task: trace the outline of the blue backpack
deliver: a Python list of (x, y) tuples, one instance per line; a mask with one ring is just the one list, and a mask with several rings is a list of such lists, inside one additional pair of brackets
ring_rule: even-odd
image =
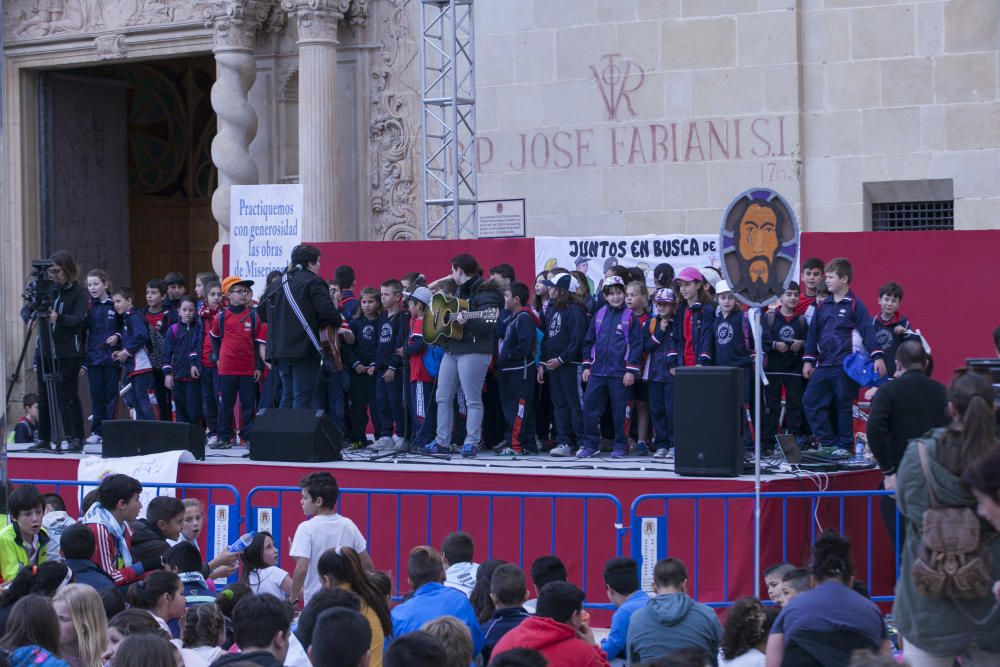
[(441, 361), (444, 355), (444, 347), (433, 344), (427, 344), (422, 357), (422, 361), (426, 370), (431, 377), (437, 378), (439, 371)]

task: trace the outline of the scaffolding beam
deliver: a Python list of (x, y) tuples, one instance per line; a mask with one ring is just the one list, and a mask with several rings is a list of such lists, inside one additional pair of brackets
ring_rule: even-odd
[(421, 0), (421, 61), (423, 198), (424, 202), (423, 239), (478, 238), (477, 203), (478, 199), (477, 178), (475, 51), (474, 0)]

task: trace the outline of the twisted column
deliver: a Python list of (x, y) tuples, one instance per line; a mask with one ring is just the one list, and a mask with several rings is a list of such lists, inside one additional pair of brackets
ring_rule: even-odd
[(217, 65), (217, 79), (211, 90), (211, 104), (217, 116), (217, 133), (211, 145), (212, 160), (218, 171), (218, 187), (212, 196), (212, 213), (219, 226), (219, 239), (213, 251), (212, 259), (215, 270), (221, 274), (222, 264), (222, 246), (230, 241), (230, 192), (233, 185), (257, 184), (259, 180), (258, 168), (250, 154), (250, 145), (257, 133), (257, 115), (249, 101), (248, 94), (256, 78), (256, 64), (254, 54), (256, 35), (274, 4), (267, 0), (228, 0), (223, 3), (213, 3), (214, 15), (206, 16), (215, 28), (214, 52)]
[(298, 29), (299, 68), (299, 177), (304, 193), (302, 232), (302, 240), (311, 242), (334, 241), (348, 237), (344, 229), (346, 221), (337, 220), (337, 167), (336, 163), (337, 143), (335, 101), (338, 39), (337, 34), (338, 25), (352, 6), (350, 0), (282, 0), (282, 8), (295, 15)]

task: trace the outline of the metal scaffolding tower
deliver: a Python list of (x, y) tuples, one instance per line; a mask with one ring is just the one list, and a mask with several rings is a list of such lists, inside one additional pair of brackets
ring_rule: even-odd
[(421, 0), (421, 69), (423, 166), (424, 238), (474, 238), (478, 237), (477, 204), (477, 177), (475, 55), (475, 42), (473, 0)]

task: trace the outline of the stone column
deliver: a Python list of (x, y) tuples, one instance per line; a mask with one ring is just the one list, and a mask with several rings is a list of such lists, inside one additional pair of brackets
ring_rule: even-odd
[(212, 259), (214, 270), (222, 275), (222, 246), (229, 242), (230, 220), (230, 190), (233, 185), (258, 184), (258, 169), (249, 152), (249, 147), (257, 132), (257, 115), (248, 99), (248, 93), (256, 78), (256, 62), (254, 54), (257, 33), (274, 5), (273, 0), (226, 0), (222, 2), (205, 3), (205, 17), (215, 26), (214, 52), (217, 65), (217, 79), (211, 90), (211, 104), (217, 115), (217, 134), (212, 143), (211, 150), (212, 160), (218, 171), (218, 187), (212, 197), (212, 212), (219, 226), (219, 239), (213, 251)]
[(339, 23), (351, 7), (350, 0), (282, 0), (282, 7), (295, 15), (298, 29), (299, 69), (299, 179), (304, 191), (302, 239), (307, 242), (337, 241), (345, 237), (344, 226), (357, 222), (337, 220), (337, 175), (336, 162), (337, 144), (335, 102), (338, 38), (337, 33)]

